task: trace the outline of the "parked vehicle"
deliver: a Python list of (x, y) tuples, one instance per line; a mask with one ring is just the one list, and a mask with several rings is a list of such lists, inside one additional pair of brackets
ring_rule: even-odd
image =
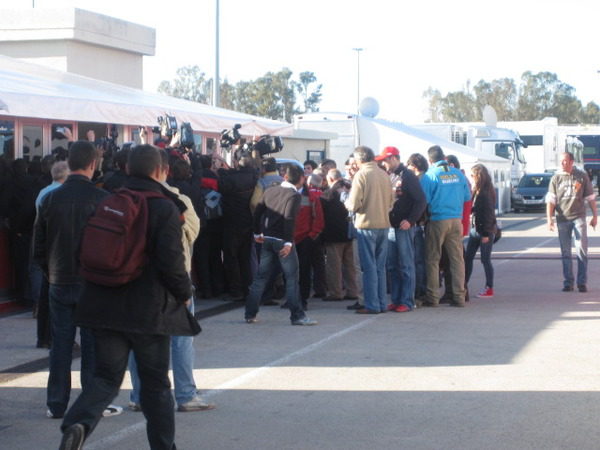
[(531, 209), (543, 209), (545, 206), (545, 197), (548, 191), (549, 184), (552, 177), (552, 173), (536, 173), (532, 174), (527, 174), (522, 177), (519, 183), (512, 193), (512, 205), (515, 212), (525, 211)]

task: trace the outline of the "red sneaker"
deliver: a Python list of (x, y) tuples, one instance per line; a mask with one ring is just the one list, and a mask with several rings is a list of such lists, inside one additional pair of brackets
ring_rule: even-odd
[(479, 293), (477, 295), (478, 298), (492, 298), (494, 297), (494, 293), (493, 288), (486, 287)]
[(387, 310), (390, 311), (395, 311), (398, 306), (392, 303), (388, 305), (387, 306)]
[(399, 305), (401, 306), (397, 306), (394, 311), (401, 313), (403, 312), (407, 312), (411, 311), (411, 309), (405, 305)]

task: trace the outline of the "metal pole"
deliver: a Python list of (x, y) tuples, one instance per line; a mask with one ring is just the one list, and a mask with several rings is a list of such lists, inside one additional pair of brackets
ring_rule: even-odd
[(220, 20), (219, 13), (219, 0), (215, 0), (216, 4), (216, 26), (215, 49), (215, 73), (213, 83), (213, 106), (217, 107), (220, 103), (220, 88), (219, 63), (219, 55), (220, 51), (219, 46), (219, 24)]
[(364, 50), (363, 48), (353, 48), (353, 50), (357, 52), (357, 107), (357, 112), (359, 112), (360, 100), (360, 52)]

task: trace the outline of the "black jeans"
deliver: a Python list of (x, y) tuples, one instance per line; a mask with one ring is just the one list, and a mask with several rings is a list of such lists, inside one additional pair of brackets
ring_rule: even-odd
[(87, 437), (93, 431), (101, 418), (104, 410), (118, 394), (128, 362), (129, 351), (133, 350), (137, 365), (141, 383), (140, 401), (143, 413), (147, 421), (147, 435), (151, 450), (170, 450), (175, 448), (174, 441), (175, 426), (174, 421), (174, 404), (168, 375), (170, 348), (170, 336), (137, 334), (108, 330), (94, 330), (96, 365), (91, 387), (82, 392), (65, 416), (61, 427), (63, 431), (68, 427), (77, 423), (84, 425)]
[(229, 292), (232, 296), (239, 297), (245, 297), (252, 280), (250, 263), (251, 249), (254, 241), (253, 237), (252, 228), (241, 228), (233, 226), (229, 226), (226, 224), (224, 229), (223, 250), (223, 265), (228, 280)]

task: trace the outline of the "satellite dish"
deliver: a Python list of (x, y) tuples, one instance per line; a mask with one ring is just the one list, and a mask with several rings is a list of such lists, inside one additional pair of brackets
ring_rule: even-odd
[(374, 118), (378, 114), (379, 110), (379, 105), (376, 99), (370, 97), (366, 97), (360, 102), (359, 109), (359, 113), (364, 116)]
[(486, 105), (483, 109), (483, 119), (487, 127), (496, 127), (497, 125), (497, 116), (496, 112), (493, 107), (489, 106), (491, 105)]

